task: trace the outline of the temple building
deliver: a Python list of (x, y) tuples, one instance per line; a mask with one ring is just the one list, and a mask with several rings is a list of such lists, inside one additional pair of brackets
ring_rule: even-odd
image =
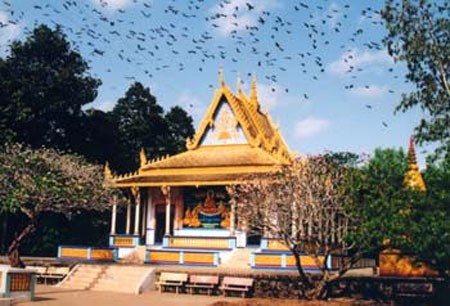
[[(426, 263), (417, 260), (414, 256), (414, 254), (404, 254), (400, 251), (389, 246), (389, 239), (385, 242), (388, 247), (379, 254), (379, 261), (380, 275), (383, 276), (406, 277), (429, 277), (438, 276), (438, 272), (429, 267)], [(403, 184), (407, 188), (424, 192), (426, 191), (426, 186), (418, 165), (416, 157), (414, 138), (411, 136), (408, 151), (408, 168), (404, 176)], [(413, 203), (406, 205), (404, 212), (406, 215), (408, 210), (408, 205), (414, 205)]]
[(171, 156), (154, 159), (148, 158), (143, 150), (140, 153), (140, 166), (136, 172), (125, 175), (114, 176), (109, 168), (105, 166), (105, 176), (113, 188), (119, 188), (130, 194), (130, 200), (126, 208), (125, 230), (119, 234), (116, 228), (117, 208), (113, 204), (110, 240), (110, 245), (119, 248), (119, 257), (126, 254), (126, 249), (142, 245), (151, 249), (157, 246), (164, 248), (230, 250), (237, 247), (246, 247), (247, 241), (245, 229), (236, 228), (237, 221), (236, 210), (227, 191), (227, 186), (239, 183), (243, 178), (259, 173), (267, 173), (291, 162), (293, 158), (279, 130), (274, 124), (269, 115), (261, 110), (257, 92), (256, 77), (252, 79), (250, 96), (246, 95), (242, 90), (239, 83), (235, 94), (225, 83), (222, 72), (219, 72), (219, 86), (195, 134), (186, 144), (187, 151)]

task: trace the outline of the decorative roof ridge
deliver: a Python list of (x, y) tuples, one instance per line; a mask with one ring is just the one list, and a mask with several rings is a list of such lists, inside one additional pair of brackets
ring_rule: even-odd
[(404, 177), (404, 184), (407, 188), (416, 189), (420, 191), (426, 191), (426, 186), (419, 168), (416, 157), (415, 146), (415, 141), (413, 136), (411, 136), (409, 144), (408, 157), (409, 160), (408, 169)]
[(265, 115), (274, 132), (274, 136), (272, 137), (275, 141), (279, 141), (278, 150), (283, 150), (286, 155), (286, 157), (287, 161), (291, 162), (293, 160), (293, 156), (289, 149), (289, 147), (283, 136), (280, 131), (279, 127), (275, 125), (268, 111)]

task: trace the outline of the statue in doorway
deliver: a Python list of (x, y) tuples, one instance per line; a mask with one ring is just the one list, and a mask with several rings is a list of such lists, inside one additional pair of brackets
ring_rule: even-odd
[(214, 191), (212, 190), (208, 190), (206, 194), (206, 198), (201, 208), (201, 212), (209, 214), (216, 213), (217, 213), (217, 207), (214, 198)]

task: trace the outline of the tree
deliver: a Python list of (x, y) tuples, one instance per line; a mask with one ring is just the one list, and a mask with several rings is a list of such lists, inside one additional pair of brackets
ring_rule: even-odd
[(426, 192), (417, 193), (411, 208), (410, 217), (406, 226), (410, 232), (410, 236), (415, 238), (406, 240), (402, 247), (407, 252), (411, 254), (415, 254), (418, 260), (426, 263), (437, 271), (448, 280), (450, 279), (450, 264), (449, 260), (450, 256), (450, 159), (446, 159), (438, 163), (428, 164), (424, 173), (424, 178), (427, 188)]
[[(344, 275), (363, 254), (356, 244), (347, 244), (347, 234), (355, 225), (357, 220), (353, 219), (346, 206), (352, 201), (346, 190), (351, 181), (353, 168), (335, 162), (328, 156), (317, 156), (295, 161), (292, 165), (286, 166), (278, 171), (267, 175), (250, 178), (249, 183), (236, 186), (233, 192), (233, 199), (237, 204), (237, 213), (240, 227), (247, 227), (265, 235), (266, 237), (279, 238), (287, 245), (295, 258), (300, 284), (299, 289), (302, 296), (309, 299), (326, 298), (329, 294), (330, 284)], [(332, 272), (325, 260), (334, 254), (345, 254), (350, 258), (342, 265), (337, 272)], [(306, 273), (300, 259), (301, 255), (311, 256), (320, 270), (319, 276)]]
[(118, 127), (122, 158), (113, 166), (120, 171), (133, 171), (137, 169), (139, 164), (138, 153), (143, 147), (149, 156), (160, 156), (165, 154), (167, 135), (167, 126), (163, 116), (164, 110), (157, 102), (155, 97), (150, 93), (150, 89), (144, 87), (140, 82), (136, 82), (130, 86), (124, 97), (119, 99), (111, 113), (114, 120)]
[(80, 120), (83, 115), (82, 107), (95, 99), (100, 81), (91, 77), (87, 74), (88, 66), (79, 53), (72, 51), (69, 43), (59, 27), (53, 30), (44, 25), (40, 25), (34, 29), (32, 33), (24, 42), (14, 41), (11, 45), (9, 54), (5, 60), (0, 60), (0, 96), (2, 103), (0, 107), (0, 127), (8, 127), (0, 133), (0, 139), (3, 143), (7, 141), (15, 141), (28, 144), (36, 148), (43, 145), (66, 150), (76, 150), (77, 144), (83, 131), (80, 127)]
[(450, 154), (450, 57), (450, 3), (446, 1), (408, 0), (387, 0), (381, 15), (385, 22), (388, 32), (384, 40), (390, 55), (397, 61), (406, 63), (407, 67), (406, 79), (416, 87), (411, 93), (404, 94), (396, 110), (405, 111), (417, 106), (425, 111), (425, 115), (416, 129), (418, 142), (438, 142), (437, 153)]
[(351, 240), (362, 248), (371, 251), (375, 257), (383, 248), (387, 247), (386, 242), (388, 239), (391, 247), (399, 247), (404, 238), (404, 234), (406, 229), (405, 219), (402, 213), (410, 199), (403, 183), (408, 164), (407, 154), (401, 149), (385, 149), (377, 148), (368, 162), (362, 166), (353, 179), (352, 191), (354, 199), (352, 211), (354, 215), (358, 220), (358, 225), (357, 230), (353, 231), (349, 234)]
[(397, 249), (421, 262), (425, 262), (445, 277), (449, 277), (450, 265), (448, 259), (450, 255), (450, 162), (446, 160), (437, 164), (428, 164), (424, 174), (426, 190), (412, 189), (404, 184), (404, 179), (408, 166), (408, 158), (403, 150), (385, 149), (377, 149), (373, 157), (361, 169), (354, 183), (353, 189), (356, 199), (352, 210), (359, 221), (357, 230), (350, 233), (349, 238), (363, 248), (367, 249), (372, 248), (374, 255), (387, 248)]
[(166, 113), (165, 118), (168, 125), (170, 142), (171, 144), (168, 151), (169, 154), (172, 154), (184, 151), (186, 148), (186, 139), (192, 137), (195, 132), (193, 125), (193, 119), (188, 114), (185, 110), (178, 106), (174, 106)]
[(164, 116), (164, 110), (157, 102), (155, 97), (151, 94), (150, 89), (145, 87), (140, 82), (136, 82), (130, 86), (123, 98), (119, 99), (111, 114), (112, 118), (118, 128), (120, 147), (120, 159), (116, 159), (112, 161), (112, 166), (120, 172), (129, 171), (135, 171), (139, 165), (138, 152), (143, 148), (150, 158), (160, 157), (169, 154), (178, 153), (186, 148), (182, 144), (183, 138), (191, 136), (194, 130), (192, 124), (192, 119), (184, 110), (177, 106), (173, 108)]
[(8, 255), (11, 266), (23, 266), (19, 256), (19, 248), (28, 235), (37, 229), (39, 216), (47, 212), (57, 213), (68, 217), (86, 210), (96, 210), (101, 211), (107, 209), (112, 200), (114, 191), (103, 186), (103, 172), (100, 167), (86, 163), (83, 158), (74, 155), (60, 154), (54, 150), (42, 148), (35, 150), (17, 144), (7, 145), (5, 151), (0, 153), (0, 213), (20, 214), (28, 220), (27, 225), (16, 233), (8, 248)]

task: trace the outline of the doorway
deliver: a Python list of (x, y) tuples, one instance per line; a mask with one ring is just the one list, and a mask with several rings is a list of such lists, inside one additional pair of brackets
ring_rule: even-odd
[[(165, 233), (166, 219), (166, 215), (165, 204), (161, 204), (163, 205), (157, 205), (156, 208), (156, 213), (155, 211), (156, 217), (155, 240), (155, 244), (160, 244), (163, 242), (163, 238)], [(173, 231), (174, 213), (173, 211), (174, 207), (171, 207), (170, 226), (170, 235), (173, 235)]]

